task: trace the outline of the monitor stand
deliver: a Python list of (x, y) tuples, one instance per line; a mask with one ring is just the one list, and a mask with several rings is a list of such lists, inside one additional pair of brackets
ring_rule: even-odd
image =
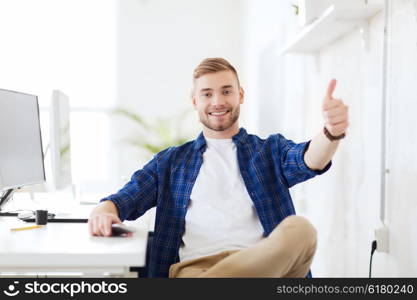
[(14, 191), (14, 189), (7, 189), (4, 194), (1, 196), (0, 201), (0, 216), (17, 216), (17, 213), (1, 212), (2, 211), (2, 207), (10, 200)]

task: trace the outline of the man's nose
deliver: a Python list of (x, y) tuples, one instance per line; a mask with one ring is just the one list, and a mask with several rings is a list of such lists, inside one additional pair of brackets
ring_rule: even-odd
[(210, 103), (214, 106), (221, 106), (225, 104), (226, 103), (224, 97), (221, 96), (223, 95), (216, 95), (212, 97), (212, 103)]

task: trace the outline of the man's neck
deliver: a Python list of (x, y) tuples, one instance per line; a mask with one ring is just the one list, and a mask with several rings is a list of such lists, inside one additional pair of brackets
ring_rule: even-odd
[(204, 126), (203, 127), (203, 133), (206, 138), (219, 139), (230, 139), (239, 132), (239, 126), (236, 121), (236, 123), (234, 125), (227, 129), (222, 131), (216, 131), (211, 129)]

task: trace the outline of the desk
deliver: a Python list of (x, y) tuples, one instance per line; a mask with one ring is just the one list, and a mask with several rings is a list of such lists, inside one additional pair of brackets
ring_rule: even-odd
[(0, 217), (0, 274), (11, 273), (18, 275), (61, 272), (68, 273), (81, 273), (86, 277), (100, 277), (107, 274), (119, 276), (128, 273), (130, 267), (142, 267), (145, 263), (148, 228), (143, 226), (136, 226), (129, 224), (137, 229), (132, 237), (94, 237), (89, 235), (87, 223), (49, 223), (43, 228), (12, 232), (9, 228), (30, 226), (35, 224), (21, 221), (13, 217)]

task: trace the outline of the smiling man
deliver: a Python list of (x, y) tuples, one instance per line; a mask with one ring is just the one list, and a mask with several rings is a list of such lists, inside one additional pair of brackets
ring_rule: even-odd
[(309, 221), (296, 215), (290, 195), (289, 188), (328, 170), (340, 139), (344, 137), (348, 124), (348, 109), (342, 100), (333, 98), (336, 81), (331, 81), (323, 101), (322, 111), (324, 119), (324, 128), (310, 141), (297, 144), (279, 134), (274, 134), (265, 139), (247, 133), (238, 123), (240, 108), (244, 101), (244, 91), (240, 85), (236, 69), (222, 58), (209, 58), (202, 61), (194, 71), (192, 102), (203, 125), (203, 131), (196, 139), (178, 147), (172, 147), (160, 152), (142, 169), (135, 172), (130, 181), (118, 192), (104, 199), (93, 211), (89, 220), (90, 234), (109, 237), (112, 223), (119, 223), (123, 220), (134, 220), (156, 205), (155, 233), (151, 251), (149, 270), (151, 277), (311, 277), (309, 270), (316, 248), (316, 231)]

